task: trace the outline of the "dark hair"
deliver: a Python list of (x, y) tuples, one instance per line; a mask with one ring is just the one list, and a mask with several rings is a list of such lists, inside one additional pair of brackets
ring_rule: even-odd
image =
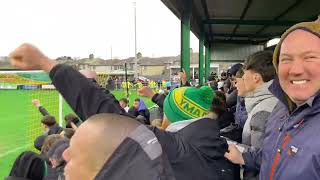
[(52, 145), (56, 142), (65, 138), (58, 134), (53, 134), (48, 136), (47, 136), (41, 148), (41, 153), (42, 153), (47, 156), (47, 154)]
[(237, 77), (235, 78), (242, 78), (242, 77), (244, 74), (244, 72), (242, 68), (237, 71), (235, 76)]
[(275, 69), (272, 62), (273, 56), (273, 55), (272, 51), (268, 51), (266, 50), (264, 51), (260, 51), (250, 55), (246, 61), (244, 68), (246, 70), (251, 70), (255, 72), (260, 74), (264, 82), (267, 82), (273, 79), (274, 79), (275, 73), (276, 75)]
[(71, 113), (69, 114), (67, 114), (64, 118), (66, 122), (66, 128), (72, 128), (71, 123), (72, 121), (78, 128), (82, 122), (77, 116)]
[(51, 126), (55, 125), (56, 123), (55, 117), (53, 116), (47, 115), (42, 118), (41, 123), (42, 123), (50, 127)]
[(243, 65), (239, 63), (236, 63), (238, 64), (234, 64), (230, 69), (229, 72), (231, 76), (236, 76), (236, 74), (239, 70), (243, 68)]
[(70, 138), (74, 135), (75, 131), (74, 129), (70, 128), (64, 128), (63, 132), (64, 130), (64, 137), (69, 138), (67, 139), (72, 139)]
[(69, 114), (67, 114), (64, 118), (66, 122), (72, 122), (78, 119), (79, 118), (75, 115), (71, 113)]
[(224, 92), (220, 91), (215, 91), (215, 93), (216, 97), (223, 101), (225, 104), (226, 100), (226, 97)]
[(127, 98), (122, 98), (118, 101), (122, 101), (127, 104), (129, 103), (129, 102)]
[(222, 99), (221, 100), (218, 96), (214, 98), (212, 102), (211, 108), (211, 112), (214, 112), (218, 117), (223, 113), (226, 111), (226, 104)]
[(137, 98), (133, 101), (137, 101), (140, 102), (140, 100), (141, 99)]

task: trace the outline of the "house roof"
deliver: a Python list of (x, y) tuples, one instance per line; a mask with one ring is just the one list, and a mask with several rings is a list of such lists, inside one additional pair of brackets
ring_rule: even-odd
[(144, 57), (146, 58), (142, 58), (138, 61), (139, 65), (163, 65), (168, 63), (172, 63), (176, 58), (177, 57), (164, 57), (154, 58)]
[(82, 58), (84, 59), (76, 60), (60, 60), (57, 62), (71, 65), (78, 64), (85, 64), (92, 65), (111, 66), (120, 61), (122, 61), (117, 59), (110, 60), (106, 60), (99, 58), (95, 58), (91, 59), (87, 58)]
[[(137, 63), (140, 65), (150, 66), (163, 65), (167, 63), (171, 63), (175, 61), (177, 57), (175, 56), (170, 56), (166, 57), (159, 57), (155, 58), (145, 57), (140, 58)], [(134, 57), (131, 57), (126, 59), (120, 60), (116, 63), (113, 65), (124, 65), (122, 64), (127, 63), (131, 64), (134, 63)]]
[[(273, 38), (278, 37), (289, 27), (299, 22), (315, 20), (320, 13), (319, 0), (235, 0), (161, 0), (180, 20), (183, 13), (191, 9), (190, 23), (192, 32), (199, 38), (202, 33), (204, 35), (206, 42), (212, 46), (218, 43), (247, 44), (257, 44), (264, 43)], [(191, 2), (189, 6), (187, 1)]]

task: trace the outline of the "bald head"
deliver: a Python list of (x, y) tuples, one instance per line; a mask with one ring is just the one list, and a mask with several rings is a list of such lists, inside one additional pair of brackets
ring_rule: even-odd
[(129, 117), (115, 114), (105, 113), (103, 114), (98, 114), (90, 117), (85, 123), (85, 125), (89, 128), (94, 131), (96, 131), (96, 135), (98, 139), (104, 139), (108, 140), (104, 143), (98, 144), (95, 145), (100, 146), (99, 148), (103, 149), (102, 145), (103, 146), (112, 153), (131, 132), (137, 128), (137, 127), (141, 124)]
[(70, 142), (70, 146), (64, 153), (64, 157), (67, 162), (67, 165), (65, 169), (65, 173), (68, 179), (72, 180), (73, 179), (81, 180), (82, 179), (93, 179), (101, 169), (105, 163), (120, 144), (127, 138), (129, 134), (137, 128), (140, 124), (136, 121), (128, 117), (114, 114), (99, 114), (91, 117), (80, 126), (77, 130)]

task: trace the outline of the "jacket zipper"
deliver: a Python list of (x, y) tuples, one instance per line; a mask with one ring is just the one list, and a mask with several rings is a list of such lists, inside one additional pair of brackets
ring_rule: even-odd
[(277, 165), (282, 152), (287, 145), (291, 139), (291, 135), (288, 133), (287, 133), (283, 140), (283, 142), (281, 146), (282, 147), (278, 149), (275, 157), (272, 164), (271, 171), (270, 175), (269, 180), (273, 180), (273, 178), (276, 168)]
[[(289, 142), (292, 138), (292, 136), (289, 132), (289, 129), (286, 130), (288, 130), (284, 138), (282, 143), (281, 148), (277, 149), (277, 152), (274, 158), (271, 169), (269, 180), (273, 180), (273, 179), (278, 162), (280, 158), (281, 154), (284, 150), (286, 146), (287, 146)], [(301, 129), (301, 125), (304, 123), (304, 119), (303, 119), (298, 122), (298, 123), (293, 126), (294, 129)], [(288, 120), (284, 123), (282, 127), (279, 128), (279, 131), (283, 130), (282, 129), (286, 122), (288, 122), (290, 118), (288, 118)], [(281, 131), (280, 133), (278, 137), (281, 136)], [(278, 138), (276, 144), (277, 144), (279, 139)], [(299, 132), (298, 130), (297, 133)]]

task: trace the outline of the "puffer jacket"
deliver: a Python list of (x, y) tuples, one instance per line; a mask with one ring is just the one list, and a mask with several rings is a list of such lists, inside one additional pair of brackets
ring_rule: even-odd
[(261, 147), (263, 141), (263, 137), (265, 130), (265, 125), (270, 114), (274, 108), (278, 101), (276, 97), (272, 95), (268, 89), (272, 81), (270, 81), (265, 83), (255, 90), (247, 95), (245, 98), (245, 103), (248, 116), (243, 129), (242, 139), (242, 143), (246, 145), (251, 146), (258, 148)]
[(302, 180), (300, 179), (316, 180), (320, 179), (320, 141), (317, 140), (320, 138), (319, 132), (320, 122), (320, 92), (318, 91), (315, 96), (309, 99), (309, 103), (296, 107), (291, 111), (289, 109), (288, 103), (284, 93), (280, 87), (278, 80), (275, 80), (269, 89), (280, 101), (270, 116), (268, 121), (262, 148), (256, 151), (251, 151), (243, 154), (244, 160), (247, 168), (260, 168), (260, 180)]

